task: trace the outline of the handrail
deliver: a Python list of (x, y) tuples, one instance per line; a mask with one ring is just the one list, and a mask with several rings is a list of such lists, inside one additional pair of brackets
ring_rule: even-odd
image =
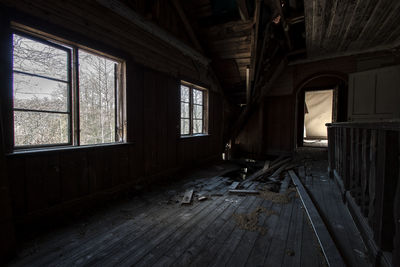
[(325, 125), (329, 128), (353, 128), (370, 129), (385, 130), (389, 130), (400, 131), (400, 120), (386, 120), (384, 121), (360, 121), (348, 122), (344, 122), (326, 123)]

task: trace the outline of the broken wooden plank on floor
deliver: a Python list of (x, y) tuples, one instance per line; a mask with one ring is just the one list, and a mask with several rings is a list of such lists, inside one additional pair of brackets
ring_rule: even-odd
[(259, 194), (259, 191), (255, 190), (244, 190), (237, 189), (233, 190), (229, 190), (229, 193), (232, 194)]
[(200, 196), (198, 199), (198, 201), (203, 201), (209, 198), (206, 196)]
[(233, 182), (229, 187), (230, 190), (233, 190), (237, 188), (239, 184), (239, 182)]
[(288, 165), (285, 169), (285, 171), (287, 171), (295, 168), (299, 165), (296, 163), (295, 163)]
[(257, 179), (269, 172), (272, 171), (291, 160), (291, 158), (286, 158), (288, 159), (283, 159), (283, 160), (275, 163), (269, 166), (268, 169), (264, 169), (264, 168), (256, 172), (247, 178), (244, 182), (249, 182)]
[(189, 190), (188, 189), (185, 193), (183, 198), (181, 204), (190, 204), (192, 199), (193, 193), (193, 189)]
[(285, 177), (281, 184), (279, 193), (285, 193), (287, 190), (289, 186), (291, 179), (289, 174), (287, 173), (285, 173)]
[(329, 232), (320, 215), (318, 211), (307, 192), (300, 180), (294, 171), (290, 170), (289, 174), (296, 188), (305, 209), (307, 215), (317, 238), (326, 261), (328, 265), (332, 267), (341, 266), (346, 266), (346, 265), (338, 249)]
[(286, 167), (290, 165), (290, 162), (284, 164), (280, 167), (270, 176), (267, 178), (274, 180), (272, 179), (277, 179), (282, 172), (286, 169)]
[(263, 170), (265, 170), (269, 169), (270, 165), (271, 162), (268, 160), (266, 160), (264, 165)]

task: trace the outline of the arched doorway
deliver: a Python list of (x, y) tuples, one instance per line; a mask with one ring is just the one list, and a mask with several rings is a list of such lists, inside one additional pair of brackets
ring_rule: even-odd
[[(331, 121), (336, 122), (345, 121), (347, 118), (347, 96), (348, 86), (347, 81), (348, 79), (346, 74), (338, 73), (318, 73), (320, 74), (315, 74), (303, 80), (297, 88), (296, 93), (296, 115), (295, 122), (296, 120), (295, 133), (295, 141), (296, 147), (300, 147), (304, 146), (304, 142), (307, 132), (305, 129), (305, 120), (307, 108), (306, 103), (306, 95), (308, 101), (314, 101), (308, 103), (314, 103), (319, 104), (318, 101), (327, 101), (325, 98), (331, 94), (331, 106), (329, 107), (325, 104), (319, 105), (321, 108), (331, 108)], [(319, 127), (320, 132), (322, 127), (326, 129), (324, 125), (326, 123), (321, 120)], [(320, 112), (316, 106), (315, 108), (319, 112)], [(314, 105), (312, 105), (313, 109), (314, 109)]]

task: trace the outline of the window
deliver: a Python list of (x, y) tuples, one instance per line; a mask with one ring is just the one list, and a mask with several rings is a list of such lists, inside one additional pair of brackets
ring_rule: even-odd
[(15, 149), (47, 146), (100, 144), (124, 141), (124, 115), (123, 100), (124, 96), (122, 78), (123, 62), (100, 53), (86, 50), (76, 45), (59, 42), (47, 37), (43, 38), (20, 31), (14, 31), (13, 36), (13, 105), (14, 127), (14, 145)]
[(181, 129), (180, 127), (181, 136), (186, 136), (203, 134), (207, 134), (207, 115), (208, 97), (207, 90), (201, 87), (182, 81), (181, 88), (181, 100), (180, 98), (181, 106)]

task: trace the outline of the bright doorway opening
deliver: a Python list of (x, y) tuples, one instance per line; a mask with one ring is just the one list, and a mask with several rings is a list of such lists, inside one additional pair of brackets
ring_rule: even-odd
[(327, 129), (325, 125), (327, 123), (332, 123), (334, 91), (332, 88), (331, 90), (323, 90), (307, 91), (305, 92), (304, 113), (304, 125), (303, 146), (326, 147), (328, 146), (327, 135)]

